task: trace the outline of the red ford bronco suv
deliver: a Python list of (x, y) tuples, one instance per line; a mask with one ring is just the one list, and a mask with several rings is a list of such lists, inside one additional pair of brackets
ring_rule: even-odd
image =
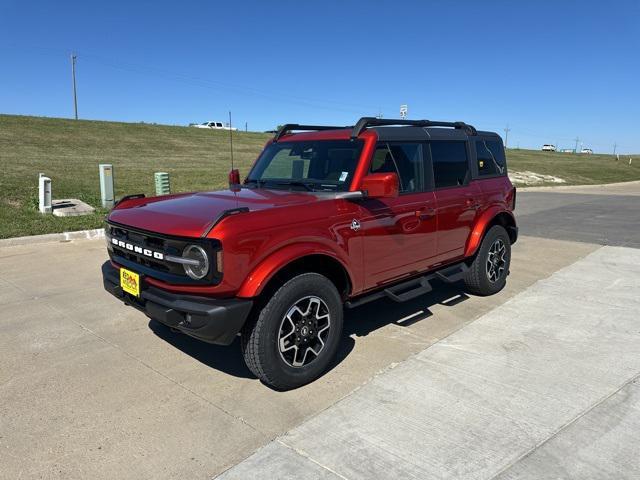
[(105, 290), (159, 322), (205, 342), (228, 345), (240, 334), (242, 351), (248, 368), (267, 385), (280, 390), (295, 388), (318, 378), (333, 363), (341, 337), (344, 310), (384, 297), (401, 303), (430, 291), (433, 278), (449, 282), (463, 281), (469, 293), (487, 296), (502, 290), (509, 272), (511, 245), (518, 239), (513, 212), (517, 192), (508, 178), (502, 139), (495, 133), (479, 131), (466, 123), (361, 118), (354, 127), (284, 125), (267, 144), (241, 186), (237, 170), (231, 172), (229, 190), (147, 198), (137, 194), (121, 198), (107, 218), (106, 234), (110, 260), (102, 266)]

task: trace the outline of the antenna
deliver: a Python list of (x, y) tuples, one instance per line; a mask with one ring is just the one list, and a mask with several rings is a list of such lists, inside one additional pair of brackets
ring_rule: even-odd
[(229, 124), (230, 140), (230, 144), (231, 164), (231, 168), (233, 171), (234, 167), (233, 144), (233, 138), (232, 131), (233, 133), (232, 126), (232, 122), (231, 111), (229, 111)]
[(234, 168), (233, 145), (233, 129), (232, 124), (231, 111), (229, 111), (229, 125), (230, 143), (231, 165), (231, 169), (229, 173), (229, 186), (231, 190), (235, 192), (239, 191), (240, 177), (239, 171)]

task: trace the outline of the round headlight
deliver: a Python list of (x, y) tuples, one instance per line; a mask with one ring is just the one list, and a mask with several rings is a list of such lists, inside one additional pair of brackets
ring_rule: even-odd
[(198, 265), (184, 264), (185, 273), (191, 278), (197, 280), (204, 278), (207, 274), (209, 270), (209, 260), (206, 251), (201, 247), (197, 245), (188, 245), (183, 252), (183, 258), (197, 261)]

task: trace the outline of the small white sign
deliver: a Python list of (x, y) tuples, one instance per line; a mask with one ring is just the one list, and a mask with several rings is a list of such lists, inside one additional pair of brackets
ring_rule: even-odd
[(404, 119), (407, 117), (408, 111), (408, 105), (404, 104), (400, 106), (400, 116), (403, 120)]
[(343, 171), (340, 176), (339, 179), (340, 182), (344, 182), (347, 178), (348, 176), (348, 172)]

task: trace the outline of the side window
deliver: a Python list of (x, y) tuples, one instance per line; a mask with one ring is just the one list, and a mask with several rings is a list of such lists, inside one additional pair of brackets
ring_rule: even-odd
[(370, 173), (395, 173), (399, 176), (400, 192), (402, 193), (421, 192), (425, 190), (424, 185), (424, 174), (422, 154), (422, 149), (420, 143), (404, 143), (382, 142), (377, 145), (372, 161), (370, 169)]
[(434, 141), (430, 143), (434, 175), (435, 188), (441, 188), (464, 185), (466, 179), (469, 173), (469, 167), (466, 147), (466, 143), (462, 141)]
[(478, 167), (479, 176), (502, 175), (506, 174), (505, 161), (505, 157), (504, 150), (500, 142), (495, 140), (478, 140), (476, 143), (476, 147)]

